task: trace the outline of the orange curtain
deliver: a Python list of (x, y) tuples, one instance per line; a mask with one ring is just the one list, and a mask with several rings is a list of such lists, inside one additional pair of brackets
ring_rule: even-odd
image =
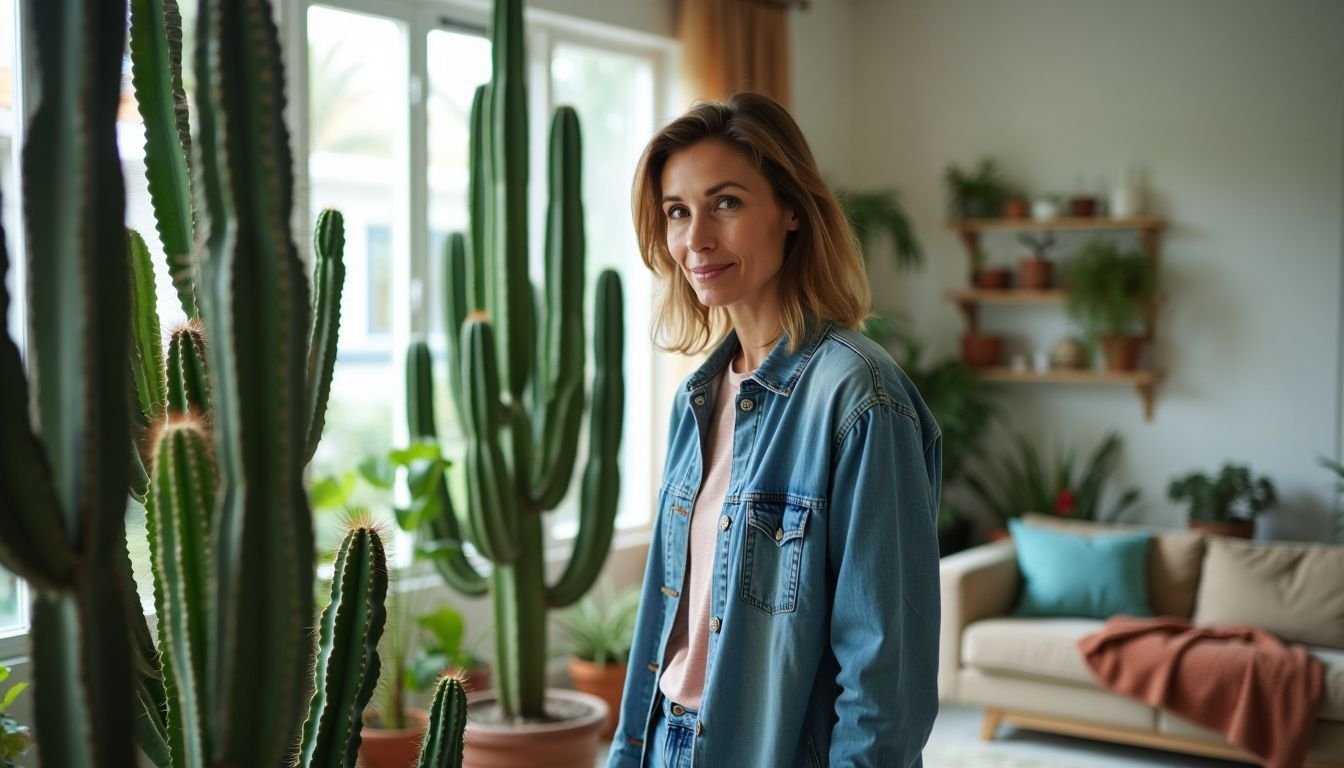
[(789, 107), (791, 82), (788, 17), (790, 4), (776, 0), (678, 0), (677, 27), (683, 50), (685, 93), (692, 100), (699, 98), (722, 100), (734, 92), (746, 90), (764, 93)]

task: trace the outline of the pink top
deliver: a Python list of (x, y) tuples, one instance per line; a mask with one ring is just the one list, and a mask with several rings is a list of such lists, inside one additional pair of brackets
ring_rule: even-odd
[(660, 689), (667, 698), (692, 710), (699, 710), (704, 687), (709, 638), (712, 571), (721, 514), (730, 478), (736, 410), (734, 404), (741, 385), (751, 374), (733, 372), (730, 365), (719, 379), (713, 417), (706, 443), (702, 484), (692, 511), (684, 584), (677, 614), (669, 636), (663, 673), (660, 677)]

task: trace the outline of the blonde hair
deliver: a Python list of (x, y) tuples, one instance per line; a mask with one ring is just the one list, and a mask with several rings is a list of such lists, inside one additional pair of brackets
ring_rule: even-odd
[(783, 106), (764, 95), (744, 92), (732, 95), (724, 102), (702, 101), (657, 133), (645, 148), (636, 171), (632, 193), (634, 223), (644, 264), (659, 278), (660, 290), (653, 326), (654, 342), (664, 350), (693, 354), (720, 342), (730, 328), (726, 309), (701, 305), (667, 248), (661, 184), (664, 167), (672, 155), (705, 140), (721, 140), (743, 152), (768, 181), (779, 203), (795, 212), (801, 226), (787, 237), (779, 282), (782, 324), (794, 351), (804, 341), (808, 319), (828, 320), (858, 330), (870, 312), (871, 295), (856, 237), (836, 197), (819, 172), (810, 149), (799, 127)]

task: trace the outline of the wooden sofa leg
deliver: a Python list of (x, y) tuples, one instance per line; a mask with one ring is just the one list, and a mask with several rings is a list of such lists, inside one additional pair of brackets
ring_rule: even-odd
[(1003, 717), (1003, 711), (998, 709), (986, 707), (984, 711), (984, 717), (982, 722), (981, 735), (982, 741), (993, 741)]

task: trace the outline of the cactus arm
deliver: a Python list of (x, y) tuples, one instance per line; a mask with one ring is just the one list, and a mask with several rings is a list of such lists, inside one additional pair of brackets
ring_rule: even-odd
[(155, 423), (165, 409), (165, 375), (162, 346), (162, 340), (155, 295), (155, 281), (152, 261), (145, 242), (137, 232), (128, 229), (128, 247), (131, 264), (131, 309), (133, 360), (132, 368), (139, 409), (145, 424)]
[(340, 317), (340, 304), (346, 273), (343, 257), (345, 240), (343, 216), (337, 211), (328, 209), (319, 214), (314, 239), (315, 248), (313, 318), (308, 350), (308, 432), (305, 454), (305, 464), (312, 459), (322, 434), (337, 354)]
[(623, 365), (623, 301), (620, 281), (614, 271), (604, 270), (598, 280), (594, 353), (595, 368), (589, 438), (589, 457), (583, 477), (579, 512), (580, 524), (573, 553), (560, 578), (547, 595), (549, 607), (561, 607), (571, 604), (588, 591), (598, 576), (609, 552), (616, 514), (619, 489), (619, 472), (617, 462), (621, 438), (624, 394)]
[(186, 419), (168, 423), (158, 437), (152, 483), (155, 513), (155, 549), (153, 556), (162, 588), (161, 638), (168, 651), (175, 696), (169, 710), (169, 732), (182, 733), (182, 765), (203, 765), (209, 750), (202, 706), (207, 697), (204, 686), (208, 643), (206, 621), (208, 594), (209, 556), (207, 534), (216, 493), (215, 471), (208, 446), (208, 435), (199, 423)]
[[(470, 111), (469, 158), (470, 171), (468, 180), (469, 228), (471, 251), (469, 283), (471, 287), (469, 299), (473, 310), (488, 310), (493, 307), (493, 276), (488, 265), (493, 228), (490, 164), (492, 142), (489, 127), (490, 108), (492, 89), (488, 83), (477, 87), (474, 93)], [(457, 328), (449, 328), (448, 333), (459, 333)]]
[(539, 508), (551, 509), (563, 499), (573, 473), (582, 414), (585, 333), (583, 317), (585, 240), (581, 196), (581, 140), (577, 115), (571, 107), (558, 108), (551, 127), (549, 176), (550, 200), (547, 222), (546, 284), (548, 313), (542, 362), (546, 386), (542, 432), (540, 436), (541, 458), (531, 495)]
[(494, 223), (495, 281), (496, 304), (490, 318), (496, 325), (500, 352), (502, 388), (515, 400), (521, 400), (527, 386), (534, 354), (534, 314), (533, 293), (529, 282), (527, 189), (528, 175), (528, 129), (526, 95), (526, 69), (523, 46), (523, 16), (521, 0), (498, 0), (495, 4), (491, 113), (493, 149)]
[(469, 297), (465, 240), (459, 232), (449, 234), (445, 256), (445, 267), (446, 283), (443, 287), (445, 315), (445, 337), (449, 375), (450, 396), (459, 426), (465, 422), (460, 376), (454, 375), (460, 370), (462, 363), (460, 344), (461, 328), (469, 313)]
[(440, 679), (436, 687), (417, 768), (457, 768), (463, 762), (463, 743), (467, 712), (467, 702), (461, 681), (451, 676), (446, 676)]
[[(137, 673), (136, 742), (147, 758), (158, 768), (173, 768), (167, 717), (167, 700), (170, 677), (166, 668), (160, 666), (168, 650), (164, 646), (162, 655), (157, 648), (141, 607), (129, 551), (123, 542), (118, 554), (117, 568), (123, 591), (126, 596), (126, 614), (131, 633), (132, 647), (132, 662)], [(154, 522), (150, 509), (153, 504), (145, 504), (149, 552), (153, 552), (156, 545)], [(160, 582), (151, 556), (151, 567), (154, 572), (154, 594), (156, 615), (163, 616)], [(152, 501), (147, 497), (131, 502), (137, 504)]]
[(546, 649), (546, 617), (542, 515), (529, 511), (519, 522), (518, 555), (512, 563), (496, 566), (491, 575), (491, 596), (494, 605), (497, 683), (501, 706), (507, 712), (524, 717), (544, 717), (544, 701)]
[(206, 361), (207, 350), (204, 334), (199, 326), (187, 325), (175, 330), (170, 339), (167, 360), (167, 379), (168, 411), (178, 416), (192, 412), (203, 415), (210, 411), (209, 385)]
[(172, 756), (173, 752), (167, 740), (167, 735), (159, 718), (161, 703), (152, 698), (142, 689), (137, 691), (138, 700), (136, 706), (136, 744), (150, 762), (157, 768), (174, 768)]
[[(206, 215), (200, 224), (207, 234), (201, 299), (203, 314), (212, 335), (209, 347), (213, 425), (223, 493), (217, 507), (212, 555), (216, 601), (210, 617), (208, 680), (211, 763), (271, 767), (282, 762), (300, 725), (312, 648), (307, 628), (312, 619), (313, 531), (302, 477), (306, 432), (307, 335), (309, 331), (307, 279), (288, 229), (292, 205), (292, 161), (282, 117), (284, 77), (270, 3), (265, 0), (201, 0), (198, 13), (197, 60), (199, 147)], [(267, 696), (255, 696), (254, 680), (269, 681)]]
[(408, 431), (412, 441), (432, 441), (437, 439), (433, 406), (432, 358), (428, 345), (422, 341), (414, 341), (408, 349), (406, 359), (407, 410)]
[(145, 159), (148, 188), (160, 239), (182, 308), (189, 318), (198, 315), (190, 264), (190, 255), (194, 238), (194, 214), (190, 178), (190, 139), (186, 98), (181, 76), (182, 31), (180, 13), (175, 0), (132, 0), (130, 42), (132, 80), (138, 108), (145, 127)]
[(477, 546), (483, 555), (497, 564), (511, 562), (517, 554), (515, 545), (518, 527), (518, 503), (500, 442), (501, 416), (500, 388), (492, 329), (488, 323), (480, 320), (469, 320), (463, 329), (463, 344), (471, 363), (463, 367), (463, 385), (468, 401), (466, 429), (468, 437), (466, 463), (469, 497), (469, 518)]
[(330, 589), (330, 601), (322, 613), (314, 688), (302, 734), (298, 764), (302, 768), (323, 768), (340, 765), (354, 766), (361, 738), (362, 714), (377, 685), (380, 663), (377, 648), (386, 621), (385, 602), (388, 585), (388, 577), (383, 546), (376, 532), (367, 526), (358, 526), (348, 532), (338, 553)]

